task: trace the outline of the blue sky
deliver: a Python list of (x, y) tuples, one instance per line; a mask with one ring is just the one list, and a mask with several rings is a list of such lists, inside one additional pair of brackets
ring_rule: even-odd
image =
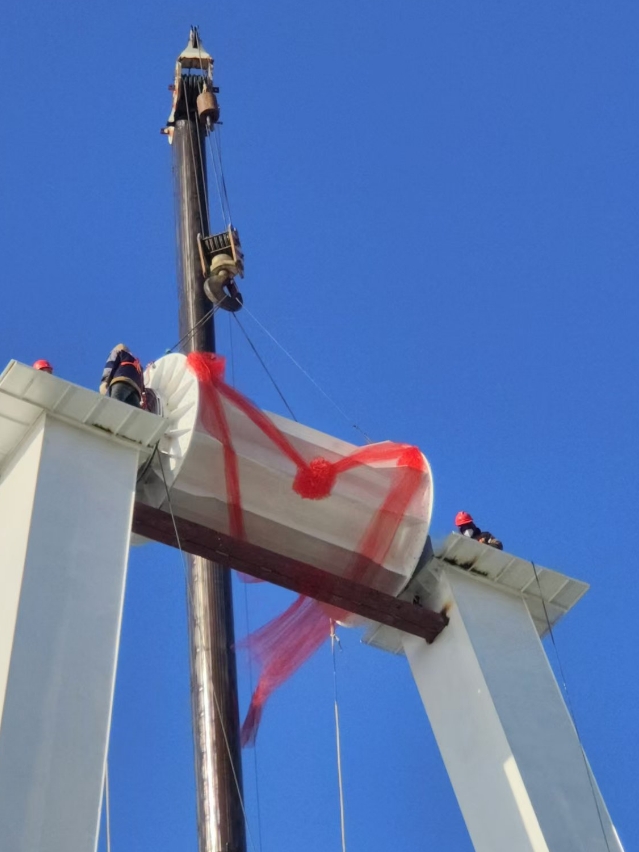
[[(622, 839), (630, 850), (639, 833), (636, 804), (638, 595), (637, 588), (637, 289), (639, 8), (632, 2), (485, 0), (406, 2), (243, 3), (23, 1), (5, 9), (0, 37), (6, 77), (0, 173), (3, 307), (0, 317), (0, 359), (50, 358), (60, 376), (95, 387), (110, 346), (123, 340), (147, 361), (177, 341), (175, 258), (170, 148), (158, 132), (168, 115), (174, 59), (186, 42), (189, 23), (199, 23), (206, 47), (214, 54), (222, 109), (225, 170), (233, 214), (246, 254), (245, 300), (251, 311), (373, 438), (415, 442), (429, 456), (437, 485), (432, 535), (446, 535), (456, 511), (464, 508), (504, 540), (507, 550), (590, 582), (591, 590), (555, 633), (585, 748)], [(111, 750), (113, 849), (140, 852), (196, 849), (183, 573), (178, 553), (153, 545), (131, 554)], [(360, 646), (356, 635), (343, 633), (338, 666), (349, 852), (437, 848), (472, 849), (405, 661)], [(270, 702), (255, 751), (247, 753), (244, 773), (251, 836), (256, 850), (321, 852), (339, 848), (330, 651), (326, 647)], [(357, 442), (358, 436), (246, 315), (241, 317), (301, 421)], [(218, 348), (234, 355), (236, 385), (261, 406), (282, 413), (282, 404), (249, 349), (222, 316)], [(237, 636), (286, 606), (289, 596), (276, 588), (236, 586)], [(241, 701), (247, 703), (250, 672), (240, 661)]]

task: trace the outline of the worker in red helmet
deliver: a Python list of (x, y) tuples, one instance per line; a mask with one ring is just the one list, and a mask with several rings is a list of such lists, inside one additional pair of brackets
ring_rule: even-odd
[(503, 550), (503, 544), (490, 533), (482, 530), (475, 524), (471, 514), (460, 510), (455, 517), (455, 524), (459, 534), (473, 539), (481, 543), (483, 543), (500, 550)]
[(33, 365), (33, 369), (51, 374), (53, 374), (53, 368), (50, 362), (44, 359), (40, 359), (35, 361)]
[(142, 368), (140, 362), (128, 349), (124, 344), (118, 344), (110, 353), (104, 368), (100, 385), (100, 393), (139, 408), (141, 407), (145, 389)]

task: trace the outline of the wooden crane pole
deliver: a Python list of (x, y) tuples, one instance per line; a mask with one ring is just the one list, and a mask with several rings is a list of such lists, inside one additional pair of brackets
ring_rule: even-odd
[[(192, 705), (194, 736), (199, 852), (247, 852), (242, 797), (242, 780), (231, 574), (213, 562), (200, 556), (188, 556), (188, 599)], [(198, 248), (198, 235), (206, 236), (209, 232), (205, 141), (207, 127), (199, 121), (196, 101), (202, 89), (204, 60), (212, 62), (201, 46), (197, 30), (192, 28), (188, 47), (179, 58), (174, 89), (174, 107), (166, 132), (172, 139), (177, 225), (179, 295), (179, 335), (184, 338), (183, 351), (215, 351), (214, 318), (204, 319), (212, 307), (203, 290), (204, 279)]]

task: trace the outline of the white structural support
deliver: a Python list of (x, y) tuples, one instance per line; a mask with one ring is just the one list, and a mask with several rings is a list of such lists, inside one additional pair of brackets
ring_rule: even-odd
[(476, 852), (619, 852), (621, 846), (582, 749), (577, 733), (540, 641), (540, 634), (547, 632), (544, 604), (551, 624), (570, 608), (588, 588), (585, 584), (453, 534), (426, 563), (409, 588), (431, 607), (446, 608), (451, 622), (431, 646), (418, 638), (382, 629), (368, 638), (371, 643), (399, 653), (398, 639), (404, 649), (431, 724)]
[(17, 852), (92, 852), (96, 849), (120, 629), (137, 469), (166, 427), (162, 419), (14, 362), (0, 376), (0, 848)]

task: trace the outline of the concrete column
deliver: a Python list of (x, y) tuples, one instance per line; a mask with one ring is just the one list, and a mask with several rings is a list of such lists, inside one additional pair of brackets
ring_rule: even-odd
[(96, 429), (80, 428), (43, 414), (5, 465), (0, 480), (0, 848), (16, 852), (91, 852), (97, 848), (100, 807), (112, 704), (138, 458), (137, 448)]
[(478, 852), (617, 852), (622, 849), (584, 756), (572, 722), (522, 595), (512, 594), (458, 569), (445, 569), (440, 581), (440, 603), (449, 603), (450, 624), (430, 647), (421, 639), (404, 634), (403, 645), (474, 846)]

